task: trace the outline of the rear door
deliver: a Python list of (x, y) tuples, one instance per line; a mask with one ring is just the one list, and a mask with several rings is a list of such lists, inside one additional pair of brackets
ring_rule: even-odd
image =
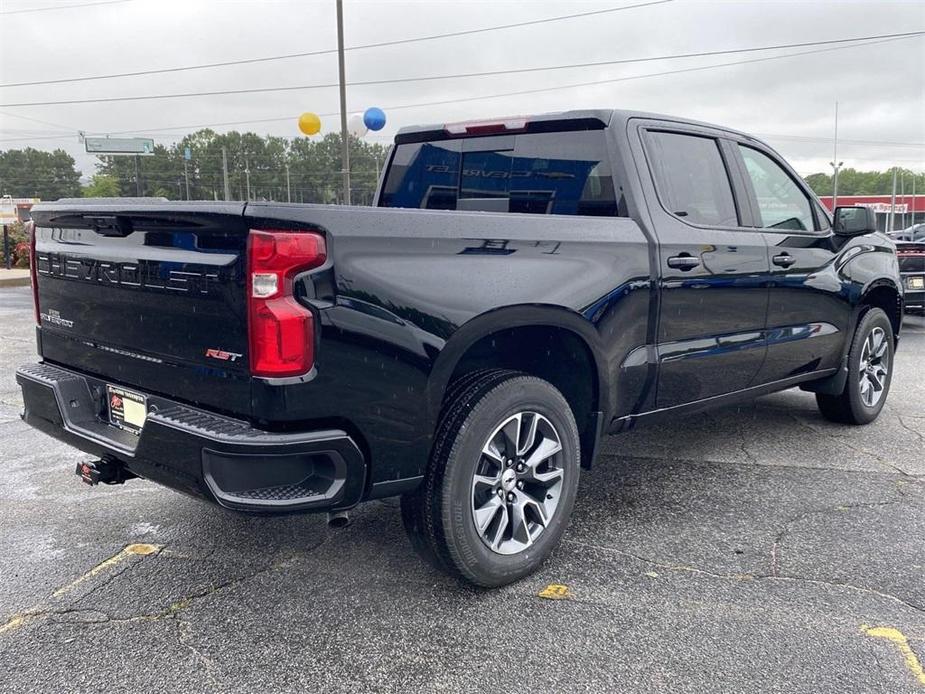
[(755, 226), (761, 228), (768, 246), (771, 271), (767, 325), (767, 357), (755, 382), (765, 383), (782, 380), (817, 370), (837, 367), (852, 311), (848, 296), (843, 290), (836, 265), (836, 247), (828, 217), (802, 181), (773, 151), (754, 141), (742, 141), (734, 145), (754, 213)]
[(643, 184), (658, 243), (658, 264), (660, 297), (657, 342), (659, 368), (657, 406), (661, 408), (687, 403), (743, 389), (751, 385), (765, 357), (764, 335), (769, 267), (766, 244), (762, 234), (749, 226), (749, 213), (740, 207), (743, 187), (722, 132), (711, 129), (648, 121), (639, 128), (648, 168)]
[(72, 206), (66, 203), (44, 205), (35, 209), (37, 278), (40, 313), (40, 350), (46, 360), (104, 378), (122, 386), (165, 395), (235, 413), (250, 413), (250, 379), (248, 361), (244, 271), (247, 231), (243, 217), (243, 204), (168, 204), (133, 202), (117, 206), (81, 201)]

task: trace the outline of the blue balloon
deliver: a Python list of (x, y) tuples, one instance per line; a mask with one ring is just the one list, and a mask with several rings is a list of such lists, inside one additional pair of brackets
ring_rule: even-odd
[(363, 121), (366, 126), (369, 130), (376, 131), (380, 130), (386, 125), (386, 114), (379, 108), (375, 107), (371, 107), (364, 112)]

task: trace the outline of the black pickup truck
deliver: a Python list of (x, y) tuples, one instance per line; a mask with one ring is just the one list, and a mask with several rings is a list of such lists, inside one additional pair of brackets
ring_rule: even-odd
[(626, 111), (588, 110), (503, 120), (406, 128), (398, 133), (373, 208), (249, 203), (171, 203), (161, 200), (59, 201), (34, 208), (34, 282), (39, 362), (18, 369), (27, 423), (100, 459), (77, 467), (84, 481), (118, 483), (137, 475), (242, 512), (328, 511), (336, 516), (362, 501), (401, 495), (402, 518), (416, 549), (438, 567), (475, 584), (497, 587), (535, 570), (561, 538), (575, 500), (580, 468), (592, 466), (601, 436), (644, 422), (727, 404), (795, 386), (815, 392), (823, 416), (849, 425), (871, 422), (885, 405), (904, 299), (894, 244), (875, 229), (872, 213), (865, 208), (838, 208), (833, 222), (806, 185), (771, 147), (744, 133), (687, 120)]
[(896, 244), (900, 273), (905, 289), (905, 309), (909, 311), (916, 310), (921, 311), (925, 310), (925, 224), (918, 224), (902, 231), (892, 232), (888, 235)]

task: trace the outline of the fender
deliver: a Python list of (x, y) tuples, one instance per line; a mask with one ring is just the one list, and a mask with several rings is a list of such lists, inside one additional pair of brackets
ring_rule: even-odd
[(493, 333), (512, 328), (531, 326), (545, 326), (566, 329), (578, 336), (590, 351), (593, 365), (597, 375), (598, 409), (607, 412), (611, 412), (611, 396), (608, 377), (604, 368), (606, 361), (600, 337), (593, 325), (576, 312), (560, 306), (531, 304), (510, 306), (495, 309), (479, 315), (466, 322), (455, 331), (439, 354), (430, 373), (427, 386), (428, 420), (431, 431), (435, 427), (447, 386), (460, 360), (469, 348), (481, 339)]
[[(843, 391), (848, 377), (848, 356), (856, 328), (866, 308), (871, 305), (865, 301), (871, 292), (882, 287), (886, 287), (896, 293), (899, 303), (900, 317), (902, 313), (902, 293), (896, 283), (888, 277), (878, 277), (871, 280), (863, 287), (857, 300), (854, 304), (842, 350), (839, 368), (837, 373), (820, 381), (813, 382), (800, 386), (802, 390), (829, 395), (837, 395)], [(897, 330), (894, 336), (894, 352), (898, 345), (899, 335)]]

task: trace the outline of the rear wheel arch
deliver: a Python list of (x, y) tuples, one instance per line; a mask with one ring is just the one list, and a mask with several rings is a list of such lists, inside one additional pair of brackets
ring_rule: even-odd
[(490, 368), (512, 369), (541, 378), (556, 387), (566, 399), (573, 412), (581, 435), (583, 464), (590, 465), (599, 432), (599, 420), (605, 421), (610, 408), (610, 396), (608, 378), (604, 370), (605, 361), (597, 332), (591, 325), (577, 314), (560, 307), (518, 306), (494, 310), (469, 321), (454, 334), (441, 352), (431, 373), (428, 386), (428, 407), (432, 430), (437, 426), (445, 398), (452, 385), (467, 374)]

